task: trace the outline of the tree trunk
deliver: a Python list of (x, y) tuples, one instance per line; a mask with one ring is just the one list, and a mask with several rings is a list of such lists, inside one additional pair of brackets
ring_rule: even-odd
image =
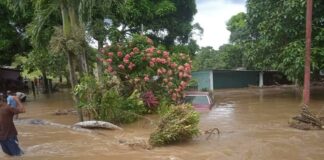
[[(65, 38), (69, 39), (71, 35), (72, 26), (74, 26), (71, 23), (71, 17), (69, 17), (69, 12), (68, 3), (66, 0), (62, 0), (61, 3), (61, 10), (63, 25), (63, 33), (65, 37)], [(73, 90), (77, 83), (76, 77), (75, 70), (73, 63), (73, 59), (75, 58), (74, 54), (70, 52), (69, 51), (67, 55), (68, 61), (69, 73), (70, 81), (72, 89)], [(78, 109), (80, 122), (81, 121), (83, 121), (83, 117), (82, 110), (80, 109)], [(73, 96), (75, 102), (77, 105), (79, 101), (77, 97), (75, 96)]]
[(47, 94), (48, 92), (49, 94), (49, 86), (47, 76), (45, 71), (42, 71), (43, 80), (44, 84), (44, 88), (43, 93)]
[(89, 73), (87, 61), (86, 54), (85, 52), (83, 53), (81, 53), (80, 56), (80, 63), (83, 74), (88, 74)]

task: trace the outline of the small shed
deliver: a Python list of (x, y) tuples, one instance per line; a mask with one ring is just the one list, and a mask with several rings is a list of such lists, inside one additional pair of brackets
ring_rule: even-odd
[(250, 86), (256, 86), (263, 87), (264, 85), (268, 86), (270, 85), (291, 84), (291, 82), (287, 80), (286, 76), (281, 73), (277, 71), (268, 71), (248, 70), (205, 70), (201, 71), (192, 72), (192, 78), (198, 82), (198, 89), (204, 89), (211, 90), (215, 89), (232, 88), (242, 88)]
[(0, 67), (0, 91), (3, 92), (7, 90), (18, 89), (24, 88), (23, 87), (23, 83), (22, 78), (20, 74), (21, 71), (16, 69), (7, 68), (3, 67)]

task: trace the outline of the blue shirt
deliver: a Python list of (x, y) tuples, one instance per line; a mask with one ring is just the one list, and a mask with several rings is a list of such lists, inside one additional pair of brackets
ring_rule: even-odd
[(13, 97), (14, 96), (8, 96), (7, 99), (7, 103), (10, 107), (15, 108), (17, 108), (17, 103)]

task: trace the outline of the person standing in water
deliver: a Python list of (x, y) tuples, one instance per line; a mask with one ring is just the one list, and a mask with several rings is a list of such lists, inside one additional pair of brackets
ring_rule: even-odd
[(3, 152), (11, 156), (21, 156), (23, 153), (19, 146), (17, 137), (18, 133), (14, 124), (13, 120), (13, 116), (16, 114), (25, 112), (25, 110), (24, 106), (20, 105), (19, 105), (15, 108), (13, 108), (7, 105), (4, 101), (4, 99), (3, 94), (0, 94), (0, 142)]
[[(7, 95), (7, 103), (10, 107), (15, 108), (17, 108), (17, 106), (21, 106), (19, 107), (23, 108), (23, 106), (19, 98), (20, 97), (17, 97), (15, 93), (10, 91), (9, 89), (7, 92), (8, 97)], [(18, 114), (16, 114), (15, 119), (18, 119)]]

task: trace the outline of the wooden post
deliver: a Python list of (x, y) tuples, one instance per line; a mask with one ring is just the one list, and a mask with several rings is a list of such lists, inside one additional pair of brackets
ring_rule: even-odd
[(31, 81), (31, 86), (34, 98), (35, 100), (36, 98), (36, 93), (34, 81)]
[(306, 20), (306, 51), (305, 55), (304, 80), (304, 81), (303, 100), (305, 105), (307, 105), (309, 104), (310, 94), (310, 70), (311, 52), (311, 41), (312, 23), (312, 12), (313, 0), (307, 0)]

